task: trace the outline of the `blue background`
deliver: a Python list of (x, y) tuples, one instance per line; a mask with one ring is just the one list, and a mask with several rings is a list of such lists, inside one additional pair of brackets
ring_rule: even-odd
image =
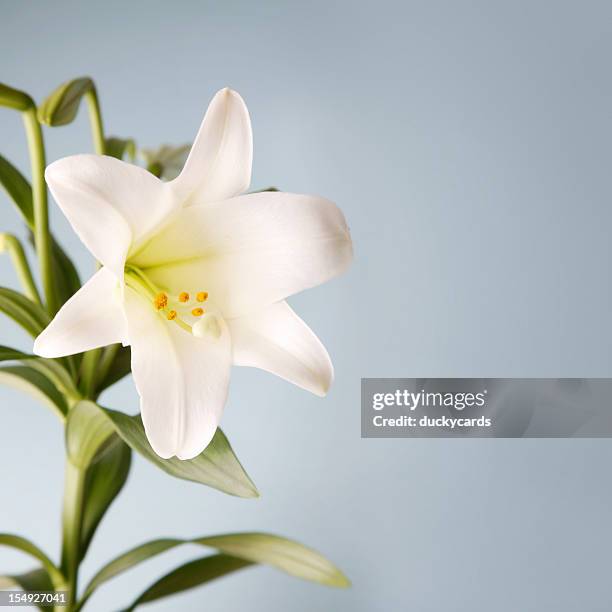
[[(0, 79), (42, 100), (61, 81), (89, 73), (98, 84), (108, 134), (133, 137), (144, 147), (191, 141), (213, 92), (227, 84), (243, 94), (252, 115), (255, 143), (253, 188), (276, 185), (287, 191), (322, 194), (337, 201), (348, 218), (355, 245), (356, 261), (346, 276), (292, 299), (292, 304), (328, 346), (336, 367), (336, 383), (324, 401), (263, 372), (236, 368), (223, 426), (263, 497), (245, 501), (171, 478), (137, 458), (128, 485), (101, 526), (82, 570), (85, 577), (124, 548), (161, 535), (190, 536), (241, 530), (267, 530), (293, 537), (320, 549), (345, 570), (355, 584), (350, 591), (333, 591), (260, 567), (148, 607), (152, 610), (431, 611), (609, 611), (611, 530), (610, 440), (360, 440), (359, 377), (490, 376), (610, 376), (612, 331), (610, 145), (612, 141), (611, 12), (608, 2), (327, 2), (24, 2), (3, 4), (0, 25)], [(25, 534), (51, 553), (58, 551), (63, 453), (61, 423), (31, 399), (2, 388), (0, 529)], [(166, 570), (202, 551), (184, 548), (153, 561), (103, 587), (91, 602), (91, 611), (118, 608)], [(92, 149), (86, 115), (82, 111), (74, 125), (45, 131), (49, 160)], [(27, 172), (27, 153), (20, 120), (14, 112), (0, 109), (0, 151)], [(86, 277), (94, 269), (88, 254), (52, 204), (52, 225)], [(107, 405), (134, 413), (138, 399), (128, 379), (104, 396)], [(22, 555), (1, 549), (0, 568), (14, 571), (31, 567)], [(29, 349), (30, 341), (8, 323), (2, 323), (2, 343)], [(0, 226), (24, 235), (7, 201), (2, 199)], [(1, 284), (16, 285), (9, 264), (1, 259)]]

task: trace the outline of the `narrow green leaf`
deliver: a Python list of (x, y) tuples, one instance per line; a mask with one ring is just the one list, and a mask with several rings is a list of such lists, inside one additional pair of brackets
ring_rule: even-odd
[[(121, 346), (117, 351), (113, 361), (105, 376), (97, 385), (97, 393), (99, 394), (104, 390), (111, 386), (123, 378), (131, 372), (131, 350), (129, 346), (125, 347)], [(106, 350), (110, 350), (108, 346)]]
[(105, 139), (105, 148), (106, 154), (121, 160), (127, 155), (131, 162), (134, 162), (136, 157), (136, 142), (132, 139), (123, 139), (116, 137), (110, 137)]
[(0, 83), (0, 106), (11, 108), (22, 112), (34, 107), (34, 103), (31, 97), (26, 93), (8, 86), (4, 84)]
[[(51, 234), (51, 261), (53, 277), (56, 287), (56, 292), (59, 303), (63, 304), (79, 290), (81, 286), (80, 277), (74, 264), (60, 245), (55, 238)], [(33, 234), (30, 231), (29, 240), (33, 247), (34, 245)]]
[(56, 285), (56, 290), (59, 302), (63, 304), (79, 290), (81, 286), (79, 275), (74, 264), (56, 240), (52, 237), (51, 251), (52, 257), (52, 265), (53, 273)]
[(97, 588), (114, 577), (149, 559), (184, 543), (184, 541), (176, 538), (165, 538), (151, 541), (136, 547), (119, 556), (101, 568), (92, 579), (85, 589), (80, 605), (82, 606)]
[(267, 564), (296, 577), (334, 587), (348, 587), (351, 583), (338, 568), (316, 551), (294, 541), (279, 536), (263, 533), (238, 533), (200, 538), (192, 542), (215, 548), (221, 552), (257, 563)]
[[(28, 228), (32, 231), (34, 227), (34, 220), (32, 190), (30, 184), (21, 173), (10, 162), (0, 155), (0, 183), (13, 203)], [(81, 286), (79, 275), (73, 263), (56, 240), (51, 235), (51, 243), (53, 272), (57, 287), (58, 298), (62, 304), (73, 295)]]
[(127, 608), (122, 612), (130, 612), (140, 605), (152, 601), (188, 590), (252, 565), (252, 562), (221, 554), (204, 557), (184, 564), (161, 578), (149, 587)]
[[(54, 282), (59, 303), (63, 304), (79, 290), (81, 286), (80, 278), (75, 265), (55, 238), (51, 234), (51, 262)], [(30, 243), (34, 246), (33, 233), (29, 234)]]
[[(19, 588), (26, 592), (47, 591), (55, 591), (55, 588), (47, 572), (44, 568), (38, 568), (22, 574), (16, 575), (0, 576), (0, 589), (9, 589), (15, 587)], [(48, 610), (53, 608), (53, 604), (46, 605), (40, 604), (35, 606), (41, 610)]]
[(63, 419), (68, 411), (68, 406), (64, 397), (50, 380), (40, 372), (27, 366), (4, 366), (0, 368), (0, 383), (10, 387), (27, 393), (37, 400), (50, 407)]
[(143, 562), (183, 544), (197, 544), (216, 549), (223, 553), (250, 563), (266, 564), (293, 576), (333, 587), (344, 588), (349, 586), (350, 582), (339, 569), (319, 553), (294, 541), (279, 536), (263, 533), (237, 533), (191, 539), (165, 538), (147, 542), (124, 553), (101, 568), (85, 589), (81, 605), (105, 582)]
[(62, 84), (53, 91), (38, 108), (37, 114), (39, 122), (51, 126), (59, 126), (68, 124), (72, 122), (76, 116), (82, 97), (93, 88), (93, 81), (87, 77), (70, 80)]
[(18, 169), (10, 163), (7, 159), (0, 155), (0, 184), (3, 188), (24, 219), (27, 225), (32, 228), (34, 223), (34, 219), (32, 195), (32, 191), (29, 183)]
[(85, 400), (77, 403), (70, 411), (67, 418), (65, 428), (66, 448), (68, 457), (75, 467), (84, 470), (90, 465), (94, 457), (115, 431), (112, 423), (95, 403)]
[(131, 449), (114, 433), (102, 450), (94, 459), (92, 464), (87, 471), (84, 490), (84, 507), (81, 531), (81, 541), (80, 556), (84, 557), (98, 525), (108, 509), (123, 487), (127, 479), (131, 463)]
[(0, 533), (0, 545), (6, 546), (17, 549), (33, 557), (42, 563), (51, 580), (56, 587), (62, 585), (64, 580), (60, 571), (45, 553), (33, 543), (25, 538), (17, 535), (5, 533)]
[(45, 569), (39, 568), (19, 575), (0, 575), (0, 589), (9, 589), (12, 587), (18, 587), (25, 591), (39, 590), (38, 586), (43, 590), (54, 590), (53, 585)]
[(0, 287), (0, 311), (4, 313), (11, 318), (33, 337), (37, 337), (50, 321), (49, 316), (41, 306), (33, 302), (28, 298), (20, 293), (11, 289)]
[(42, 358), (38, 357), (34, 359), (27, 359), (26, 365), (42, 374), (51, 381), (64, 396), (67, 402), (72, 403), (81, 399), (81, 396), (74, 382), (69, 373), (62, 364), (65, 360)]
[(19, 350), (9, 347), (0, 345), (0, 362), (5, 361), (16, 361), (25, 362), (31, 368), (41, 373), (61, 391), (66, 394), (68, 399), (76, 399), (79, 394), (70, 375), (60, 362), (56, 360), (41, 358), (35, 355), (25, 353)]
[(0, 345), (0, 361), (20, 361), (25, 360), (34, 359), (37, 357), (34, 355), (30, 355), (16, 349), (6, 346)]
[(226, 437), (220, 429), (217, 430), (213, 439), (206, 449), (197, 457), (191, 460), (181, 460), (175, 457), (168, 459), (162, 459), (152, 449), (147, 439), (140, 415), (130, 416), (120, 412), (104, 409), (106, 413), (113, 422), (118, 433), (131, 448), (163, 470), (173, 476), (207, 485), (229, 494), (241, 497), (251, 498), (259, 495), (255, 486), (236, 457)]

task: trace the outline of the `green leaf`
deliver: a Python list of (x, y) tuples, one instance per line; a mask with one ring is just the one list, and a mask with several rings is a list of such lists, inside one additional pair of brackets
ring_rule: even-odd
[(37, 400), (50, 407), (62, 418), (68, 413), (68, 406), (65, 398), (51, 381), (40, 372), (27, 366), (4, 366), (0, 368), (0, 383), (12, 388), (26, 392)]
[[(0, 183), (31, 232), (34, 227), (34, 220), (32, 190), (29, 183), (17, 168), (13, 166), (10, 162), (0, 155)], [(58, 299), (63, 303), (69, 299), (82, 285), (76, 268), (57, 241), (51, 235), (51, 241), (53, 274), (56, 282)]]
[(59, 126), (68, 124), (72, 122), (76, 116), (82, 97), (93, 89), (93, 81), (87, 77), (70, 80), (62, 84), (53, 91), (38, 108), (37, 114), (39, 122), (51, 126)]
[(334, 587), (348, 588), (350, 583), (344, 574), (334, 565), (319, 553), (294, 541), (279, 536), (263, 533), (237, 533), (200, 538), (192, 542), (215, 548), (224, 553), (257, 563), (267, 564), (296, 577)]
[(49, 317), (42, 307), (20, 293), (11, 289), (0, 287), (0, 310), (15, 321), (33, 337), (38, 336), (50, 321)]
[(149, 587), (127, 608), (122, 612), (131, 612), (139, 605), (188, 590), (252, 565), (252, 562), (221, 554), (204, 557), (184, 564), (161, 578)]
[(52, 258), (52, 268), (56, 286), (56, 293), (61, 304), (65, 303), (75, 293), (80, 289), (81, 283), (78, 272), (72, 261), (65, 252), (56, 240), (52, 238), (51, 250)]
[(66, 421), (65, 432), (67, 456), (74, 466), (80, 469), (87, 469), (96, 454), (114, 433), (114, 428), (112, 423), (105, 414), (96, 404), (90, 401), (84, 400), (77, 403), (70, 411)]
[(32, 191), (29, 183), (17, 168), (10, 163), (7, 159), (0, 155), (0, 184), (3, 188), (26, 222), (31, 229), (34, 224), (33, 202), (32, 197)]
[(87, 586), (83, 594), (80, 606), (82, 606), (97, 588), (114, 577), (151, 558), (184, 543), (184, 541), (174, 538), (165, 538), (151, 541), (130, 550), (114, 559), (99, 570)]
[(42, 563), (52, 582), (57, 588), (63, 584), (64, 579), (60, 571), (45, 553), (33, 543), (25, 538), (17, 535), (5, 533), (0, 533), (0, 545), (2, 545), (17, 549), (33, 557)]
[[(117, 351), (114, 359), (110, 367), (102, 381), (99, 382), (97, 386), (97, 392), (99, 395), (102, 391), (111, 386), (123, 378), (131, 372), (131, 350), (129, 346), (126, 347), (120, 346)], [(104, 350), (109, 350), (109, 346)]]
[(258, 491), (235, 455), (226, 437), (218, 428), (212, 441), (200, 455), (190, 460), (181, 460), (175, 457), (168, 459), (162, 459), (152, 449), (147, 439), (140, 415), (130, 416), (120, 412), (103, 409), (115, 425), (117, 432), (130, 447), (170, 475), (183, 479), (201, 483), (235, 496), (250, 498), (259, 496)]
[(140, 150), (140, 154), (146, 164), (149, 171), (161, 178), (167, 180), (171, 180), (177, 177), (182, 169), (188, 156), (191, 146), (188, 144), (178, 146), (163, 145), (156, 149), (144, 149)]
[[(51, 592), (56, 590), (46, 570), (42, 568), (39, 568), (22, 574), (16, 575), (0, 576), (0, 589), (9, 589), (13, 587), (21, 588), (25, 592), (47, 591)], [(53, 607), (53, 604), (46, 605), (40, 604), (35, 606), (41, 610), (48, 610)]]
[(61, 391), (67, 395), (68, 399), (76, 399), (79, 394), (69, 373), (58, 360), (47, 359), (41, 358), (35, 355), (25, 353), (19, 350), (9, 347), (0, 345), (0, 362), (5, 361), (17, 361), (26, 362), (29, 367), (41, 373)]
[(123, 160), (126, 154), (131, 161), (134, 162), (136, 155), (136, 142), (132, 139), (123, 139), (116, 137), (110, 137), (105, 139), (105, 151), (107, 155)]
[(61, 360), (42, 358), (38, 357), (34, 359), (27, 359), (26, 365), (42, 374), (52, 382), (61, 393), (65, 395), (65, 399), (70, 403), (80, 400), (81, 396), (74, 382), (69, 373), (64, 367)]
[[(80, 289), (81, 283), (79, 275), (75, 266), (56, 239), (51, 234), (51, 261), (53, 277), (56, 287), (56, 293), (59, 301), (62, 305)], [(32, 246), (34, 246), (33, 232), (30, 232), (29, 239)]]
[(131, 449), (114, 433), (100, 453), (95, 457), (94, 461), (87, 471), (84, 489), (84, 506), (81, 531), (80, 557), (84, 557), (98, 525), (108, 509), (123, 487), (127, 479), (131, 463)]
[(18, 587), (25, 591), (48, 590), (54, 591), (54, 588), (48, 574), (44, 568), (38, 568), (19, 575), (0, 575), (0, 589), (9, 589), (12, 587)]
[(34, 370), (41, 374), (48, 381), (44, 383), (46, 389), (52, 392), (54, 406), (59, 395), (50, 389), (54, 386), (59, 393), (64, 396), (63, 405), (77, 401), (81, 398), (80, 394), (70, 374), (63, 366), (59, 360), (41, 358), (35, 355), (24, 353), (16, 349), (4, 346), (0, 346), (0, 362), (9, 361), (18, 361), (26, 364), (30, 370)]
[(23, 360), (36, 359), (36, 356), (23, 353), (23, 352), (13, 348), (6, 346), (0, 345), (0, 361), (19, 361)]
[(0, 106), (6, 107), (23, 112), (34, 107), (34, 103), (31, 97), (26, 93), (8, 86), (4, 84), (0, 83)]
[(149, 559), (183, 544), (196, 544), (216, 549), (220, 552), (248, 563), (266, 564), (296, 577), (334, 587), (345, 588), (351, 583), (339, 569), (319, 553), (294, 541), (279, 536), (262, 533), (237, 533), (191, 539), (166, 538), (151, 541), (129, 550), (104, 566), (92, 579), (84, 592), (82, 604), (103, 584), (114, 577)]

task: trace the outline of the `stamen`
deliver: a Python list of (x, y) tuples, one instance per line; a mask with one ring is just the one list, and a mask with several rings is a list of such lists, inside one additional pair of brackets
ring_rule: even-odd
[[(151, 282), (141, 270), (132, 266), (125, 266), (125, 280), (127, 285), (141, 296), (151, 302), (155, 309), (166, 319), (179, 327), (186, 332), (199, 337), (205, 335), (214, 338), (220, 337), (221, 329), (215, 315), (207, 312), (201, 307), (191, 308), (187, 305), (184, 309), (182, 305), (188, 303), (191, 298), (189, 293), (185, 291), (181, 292), (177, 296), (168, 294), (167, 291), (162, 291)], [(201, 303), (208, 299), (208, 292), (199, 291), (194, 296), (197, 301)], [(189, 323), (183, 319), (183, 314), (189, 313), (194, 317), (198, 318), (197, 322)]]
[(161, 310), (167, 306), (168, 302), (168, 296), (163, 292), (159, 292), (156, 296), (153, 301), (154, 305), (157, 310)]

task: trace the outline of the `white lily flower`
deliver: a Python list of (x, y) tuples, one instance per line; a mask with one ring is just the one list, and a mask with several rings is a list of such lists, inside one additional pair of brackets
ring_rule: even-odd
[(206, 447), (214, 435), (226, 402), (231, 364), (262, 368), (320, 396), (326, 393), (334, 376), (331, 361), (321, 342), (285, 301), (286, 297), (319, 284), (345, 271), (353, 256), (350, 236), (343, 214), (332, 202), (319, 197), (276, 192), (244, 194), (251, 181), (252, 135), (248, 110), (239, 94), (224, 88), (213, 98), (180, 176), (164, 183), (143, 169), (107, 156), (76, 155), (51, 163), (45, 175), (53, 196), (81, 240), (103, 267), (66, 303), (35, 342), (34, 353), (44, 357), (62, 357), (119, 342), (131, 346), (133, 376), (139, 394), (143, 421), (150, 444), (160, 457), (194, 458)]

